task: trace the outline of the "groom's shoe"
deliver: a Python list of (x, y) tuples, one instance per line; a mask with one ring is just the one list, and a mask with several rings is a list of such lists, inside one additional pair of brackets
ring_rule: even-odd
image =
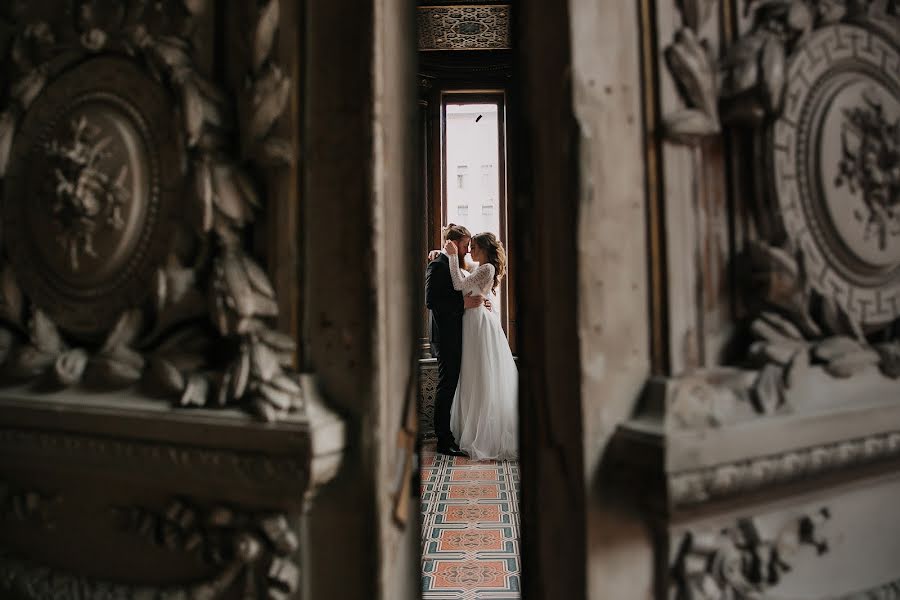
[(461, 450), (455, 442), (450, 444), (444, 445), (439, 444), (436, 449), (437, 453), (449, 456), (468, 457), (468, 454)]

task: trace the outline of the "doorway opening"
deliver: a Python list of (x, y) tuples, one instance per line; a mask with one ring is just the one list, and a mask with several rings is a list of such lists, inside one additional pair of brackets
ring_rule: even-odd
[[(506, 251), (507, 272), (489, 296), (492, 312), (498, 319), (509, 352), (515, 353), (515, 253), (511, 249), (514, 230), (508, 204), (510, 187), (508, 171), (509, 129), (507, 125), (510, 74), (508, 69), (486, 79), (477, 66), (499, 58), (493, 54), (479, 53), (458, 57), (431, 55), (420, 61), (420, 102), (423, 149), (421, 170), (427, 246), (435, 250), (443, 246), (442, 232), (451, 224), (465, 228), (474, 236), (486, 232), (493, 234)], [(441, 454), (435, 439), (435, 401), (441, 370), (429, 339), (431, 320), (426, 310), (426, 334), (420, 366), (420, 400), (422, 552), (423, 599), (481, 598), (483, 594), (513, 598), (521, 597), (521, 575), (519, 500), (520, 472), (517, 457), (476, 458)], [(466, 262), (476, 265), (472, 252), (465, 257)], [(463, 337), (463, 353), (472, 349)], [(441, 68), (453, 60), (453, 70)], [(517, 413), (517, 397), (512, 410)]]

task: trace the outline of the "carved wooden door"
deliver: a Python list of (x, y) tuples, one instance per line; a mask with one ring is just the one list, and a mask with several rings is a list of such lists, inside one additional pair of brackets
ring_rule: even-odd
[(11, 3), (3, 14), (3, 101), (0, 114), (0, 222), (2, 226), (0, 317), (0, 596), (21, 598), (182, 597), (293, 597), (301, 588), (299, 528), (307, 495), (337, 467), (343, 442), (342, 424), (320, 406), (311, 377), (294, 370), (298, 284), (289, 277), (269, 278), (297, 260), (289, 240), (296, 234), (296, 120), (289, 108), (296, 96), (296, 9), (274, 0), (256, 3), (101, 1)]

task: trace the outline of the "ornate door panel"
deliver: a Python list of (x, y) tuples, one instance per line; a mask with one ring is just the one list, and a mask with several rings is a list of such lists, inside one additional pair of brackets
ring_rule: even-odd
[[(637, 485), (642, 504), (659, 527), (659, 591), (673, 598), (839, 598), (894, 597), (900, 572), (895, 541), (898, 526), (887, 505), (896, 491), (900, 438), (900, 72), (900, 16), (896, 2), (656, 2), (658, 21), (674, 32), (657, 56), (656, 73), (662, 78), (660, 138), (664, 160), (690, 154), (688, 174), (675, 174), (669, 163), (654, 174), (667, 179), (657, 191), (666, 200), (655, 208), (669, 212), (668, 222), (697, 220), (700, 224), (654, 232), (671, 253), (657, 267), (694, 261), (717, 243), (702, 205), (710, 173), (728, 167), (732, 186), (722, 190), (731, 214), (719, 274), (731, 270), (728, 351), (721, 356), (675, 361), (650, 382), (637, 416), (619, 430), (615, 449), (630, 468), (626, 486)], [(660, 280), (654, 299), (697, 293), (698, 307), (710, 299), (705, 272), (682, 265)], [(684, 310), (680, 300), (667, 307), (671, 335), (680, 327), (703, 333), (704, 310)], [(712, 149), (718, 146), (729, 153), (723, 164)], [(671, 254), (679, 246), (696, 249), (696, 254)], [(668, 345), (674, 357), (680, 346), (671, 338)], [(685, 176), (702, 185), (683, 187)]]
[(297, 87), (290, 75), (297, 60), (297, 41), (278, 33), (283, 16), (296, 23), (295, 9), (274, 0), (259, 3), (165, 2), (84, 2), (15, 2), (5, 13), (4, 97), (0, 119), (0, 225), (0, 380), (0, 595), (26, 598), (177, 597), (289, 597), (299, 590), (302, 557), (298, 534), (306, 499), (338, 466), (343, 445), (343, 424), (321, 406), (314, 376), (295, 371), (296, 282), (268, 276), (295, 263), (296, 195), (282, 193), (296, 176), (297, 122), (288, 107)]

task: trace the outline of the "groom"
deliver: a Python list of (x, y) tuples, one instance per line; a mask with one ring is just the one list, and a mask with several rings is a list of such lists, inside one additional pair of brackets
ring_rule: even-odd
[[(456, 456), (468, 456), (457, 445), (450, 428), (451, 408), (460, 373), (462, 354), (462, 319), (464, 310), (481, 306), (485, 301), (482, 296), (463, 296), (461, 292), (453, 289), (448, 256), (442, 252), (427, 265), (425, 280), (425, 299), (427, 308), (431, 310), (430, 340), (433, 354), (437, 358), (438, 370), (438, 380), (435, 398), (434, 428), (437, 439), (437, 452), (445, 455)], [(460, 259), (468, 253), (471, 234), (465, 227), (451, 224), (443, 232), (443, 242), (452, 241), (457, 247)]]

